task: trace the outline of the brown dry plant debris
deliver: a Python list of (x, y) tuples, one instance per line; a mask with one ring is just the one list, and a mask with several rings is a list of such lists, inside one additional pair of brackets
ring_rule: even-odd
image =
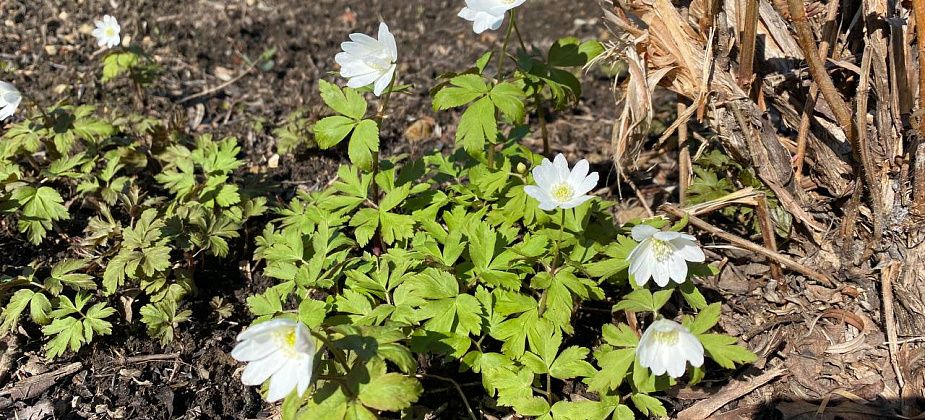
[[(728, 306), (757, 304), (774, 316), (752, 314), (750, 324), (726, 326), (744, 332), (766, 324), (773, 334), (783, 330), (783, 347), (769, 354), (768, 367), (776, 356), (801, 373), (776, 379), (742, 397), (739, 406), (726, 406), (731, 413), (767, 403), (767, 395), (783, 392), (785, 398), (810, 400), (779, 405), (783, 411), (864, 414), (889, 412), (910, 417), (921, 416), (925, 408), (921, 362), (925, 339), (925, 201), (925, 111), (925, 0), (693, 0), (684, 3), (667, 0), (605, 1), (605, 18), (615, 37), (611, 55), (631, 62), (624, 89), (624, 117), (614, 130), (615, 164), (633, 169), (646, 140), (655, 84), (676, 94), (681, 102), (676, 119), (656, 145), (673, 154), (673, 142), (709, 148), (708, 140), (741, 165), (752, 169), (796, 222), (794, 231), (782, 240), (768, 241), (768, 225), (762, 228), (765, 246), (731, 233), (722, 220), (712, 222), (709, 212), (725, 204), (756, 206), (754, 191), (743, 190), (706, 207), (661, 206), (661, 210), (678, 218), (690, 214), (691, 228), (707, 232), (722, 245), (730, 266), (779, 263), (785, 271), (782, 275), (768, 265), (756, 284), (765, 286), (762, 291), (738, 288), (738, 294), (727, 293)], [(876, 400), (888, 405), (874, 410), (861, 407)], [(802, 322), (772, 323), (795, 316), (803, 316)], [(690, 168), (679, 173), (685, 191)]]

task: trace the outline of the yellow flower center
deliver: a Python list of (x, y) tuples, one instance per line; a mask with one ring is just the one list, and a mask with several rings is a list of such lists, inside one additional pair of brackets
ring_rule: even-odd
[(664, 262), (669, 258), (673, 251), (672, 247), (665, 241), (660, 240), (652, 238), (651, 241), (652, 241), (651, 248), (655, 257), (658, 262)]
[(295, 347), (296, 339), (296, 332), (294, 328), (287, 332), (285, 336), (285, 340), (286, 344), (290, 347)]
[(115, 32), (114, 28), (110, 27), (109, 27), (105, 29), (105, 35), (108, 37), (113, 37), (115, 36)]
[(560, 202), (564, 202), (568, 201), (573, 198), (574, 192), (573, 188), (569, 184), (565, 183), (558, 183), (553, 186), (550, 191), (552, 196), (556, 201)]
[(654, 331), (653, 338), (657, 341), (663, 344), (672, 345), (678, 342), (679, 338), (679, 331), (674, 329)]

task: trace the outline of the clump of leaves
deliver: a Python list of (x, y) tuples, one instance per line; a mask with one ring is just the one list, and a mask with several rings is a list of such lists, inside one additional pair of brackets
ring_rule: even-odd
[[(752, 169), (741, 165), (717, 149), (711, 149), (702, 155), (695, 163), (693, 169), (694, 177), (688, 192), (688, 201), (692, 204), (697, 204), (719, 199), (742, 188), (750, 187), (762, 192), (767, 198), (770, 215), (777, 235), (785, 238), (789, 236), (792, 225), (792, 216), (781, 207), (774, 193), (759, 180)], [(749, 226), (753, 234), (759, 234), (760, 226), (755, 212), (751, 207), (735, 205), (725, 207), (719, 211), (724, 216), (737, 221), (744, 225)]]
[[(261, 190), (247, 187), (234, 173), (242, 164), (236, 138), (215, 140), (207, 134), (194, 139), (170, 133), (156, 121), (139, 115), (108, 119), (95, 116), (94, 107), (59, 105), (16, 124), (4, 134), (0, 146), (0, 207), (5, 217), (15, 220), (20, 231), (34, 244), (41, 244), (60, 229), (57, 224), (65, 221), (84, 228), (84, 236), (66, 251), (57, 262), (40, 260), (20, 269), (20, 274), (3, 276), (0, 336), (11, 332), (25, 316), (51, 339), (45, 344), (48, 357), (59, 356), (68, 350), (75, 351), (98, 335), (109, 335), (115, 312), (109, 305), (114, 298), (139, 305), (140, 321), (165, 344), (174, 337), (174, 328), (189, 317), (190, 311), (182, 308), (182, 299), (195, 292), (194, 275), (199, 255), (226, 256), (248, 220), (265, 212), (266, 199), (257, 195)], [(84, 214), (76, 221), (67, 207), (79, 207)]]

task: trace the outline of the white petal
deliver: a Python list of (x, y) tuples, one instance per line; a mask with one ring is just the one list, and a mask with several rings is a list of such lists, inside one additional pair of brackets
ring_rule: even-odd
[(389, 30), (388, 26), (383, 22), (380, 23), (378, 37), (378, 41), (384, 45), (390, 53), (390, 57), (394, 60), (397, 59), (397, 45), (395, 39), (393, 35)]
[(464, 19), (469, 21), (473, 21), (475, 20), (478, 13), (478, 12), (468, 7), (463, 7), (465, 8), (461, 9), (457, 16)]
[(668, 266), (668, 270), (670, 278), (679, 284), (683, 284), (686, 281), (688, 269), (686, 261), (680, 258), (675, 255), (671, 255), (666, 262)]
[(549, 162), (548, 160), (544, 159), (543, 163), (532, 170), (534, 180), (539, 187), (546, 191), (550, 190), (555, 183), (555, 170)]
[(294, 328), (299, 322), (285, 318), (277, 318), (268, 321), (252, 325), (243, 331), (237, 336), (237, 340), (240, 341), (244, 340), (275, 330), (283, 328)]
[(355, 42), (361, 46), (367, 48), (371, 51), (378, 51), (380, 44), (377, 40), (373, 38), (368, 35), (361, 33), (350, 33), (349, 38), (354, 42)]
[(634, 240), (638, 242), (641, 242), (651, 237), (659, 230), (649, 225), (644, 224), (640, 224), (633, 227), (631, 231), (631, 235)]
[(245, 340), (238, 343), (231, 352), (231, 356), (238, 361), (247, 362), (255, 361), (266, 357), (280, 348), (274, 341), (272, 332), (262, 335)]
[(267, 357), (249, 363), (245, 368), (241, 379), (243, 384), (253, 386), (260, 385), (263, 383), (275, 373), (282, 368), (285, 363), (286, 359), (281, 356), (277, 351)]
[(568, 178), (570, 173), (567, 161), (563, 154), (559, 153), (554, 159), (553, 163), (556, 171), (556, 182), (566, 182)]
[(350, 78), (348, 81), (347, 86), (353, 88), (358, 88), (362, 87), (367, 86), (374, 83), (381, 75), (377, 73), (370, 73)]
[(686, 331), (682, 331), (680, 335), (679, 346), (681, 350), (681, 353), (687, 361), (689, 361), (692, 366), (699, 367), (703, 365), (704, 359), (704, 350), (702, 345), (694, 335)]
[(267, 402), (273, 402), (281, 400), (290, 394), (296, 387), (301, 373), (298, 368), (299, 361), (290, 359), (272, 376), (267, 397)]
[(478, 13), (475, 18), (473, 22), (473, 30), (475, 34), (480, 34), (492, 27), (493, 21), (489, 15), (482, 13)]
[(559, 205), (560, 208), (565, 209), (570, 209), (578, 206), (594, 198), (594, 196), (587, 195), (584, 195), (573, 198), (566, 202)]
[(594, 172), (586, 177), (576, 185), (572, 185), (575, 190), (576, 194), (585, 194), (589, 192), (594, 189), (597, 185), (599, 180), (599, 176), (597, 172)]
[(584, 180), (588, 175), (590, 166), (588, 161), (585, 159), (580, 159), (572, 169), (570, 173), (569, 180), (570, 185), (576, 186), (581, 185)]
[(396, 65), (392, 65), (388, 71), (378, 79), (376, 81), (374, 87), (374, 93), (376, 96), (380, 96), (390, 84), (392, 81), (396, 67)]
[(300, 397), (304, 394), (311, 382), (313, 362), (313, 357), (307, 357), (300, 359), (297, 369), (299, 373), (296, 391)]
[(681, 236), (679, 232), (671, 231), (659, 231), (652, 235), (654, 238), (662, 241), (669, 242), (677, 239)]
[(669, 271), (665, 264), (655, 262), (651, 267), (654, 281), (660, 287), (664, 287), (668, 284), (670, 276), (669, 275)]
[(316, 349), (315, 343), (308, 329), (301, 321), (296, 328), (296, 336), (295, 347), (296, 351), (306, 354), (313, 357), (315, 353)]
[(524, 188), (524, 192), (529, 196), (539, 201), (549, 201), (550, 199), (545, 191), (534, 185), (525, 185)]
[(7, 119), (15, 113), (16, 107), (10, 104), (3, 106), (0, 110), (0, 121)]
[(671, 243), (676, 247), (677, 247), (676, 254), (679, 257), (692, 262), (701, 262), (705, 261), (705, 255), (702, 249), (695, 242), (684, 239), (677, 239)]
[(551, 200), (539, 200), (539, 204), (538, 206), (541, 210), (548, 211), (553, 210), (558, 207), (556, 206), (558, 205), (555, 201)]

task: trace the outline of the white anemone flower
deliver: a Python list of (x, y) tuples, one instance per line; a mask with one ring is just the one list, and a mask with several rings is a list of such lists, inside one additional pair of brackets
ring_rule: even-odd
[(688, 361), (694, 367), (702, 367), (704, 360), (704, 349), (697, 337), (690, 333), (686, 327), (674, 321), (666, 319), (661, 319), (652, 323), (644, 332), (636, 349), (636, 356), (640, 364), (644, 367), (649, 368), (654, 375), (662, 375), (667, 372), (672, 378), (678, 378), (684, 375)]
[(473, 22), (473, 30), (476, 34), (480, 34), (486, 30), (495, 30), (499, 29), (503, 22), (506, 12), (523, 4), (527, 0), (465, 0), (466, 6), (458, 13), (458, 17)]
[(380, 96), (391, 83), (397, 66), (396, 64), (398, 55), (396, 41), (385, 22), (379, 25), (378, 40), (361, 33), (353, 33), (349, 35), (350, 41), (341, 44), (342, 52), (335, 55), (335, 61), (341, 66), (340, 75), (348, 80), (348, 87), (357, 88), (374, 84), (373, 91), (376, 96)]
[(96, 27), (91, 33), (97, 40), (98, 46), (102, 47), (111, 48), (119, 45), (121, 41), (120, 36), (121, 27), (115, 18), (109, 15), (105, 15), (102, 19), (94, 22)]
[(237, 336), (237, 344), (230, 354), (237, 360), (248, 363), (242, 375), (242, 382), (246, 385), (260, 385), (270, 378), (267, 401), (272, 402), (283, 399), (295, 389), (300, 397), (309, 386), (312, 374), (314, 354), (316, 350), (314, 342), (306, 326), (300, 322), (289, 319), (278, 318), (251, 326)]
[(15, 113), (22, 100), (22, 94), (11, 84), (6, 82), (0, 81), (0, 121), (7, 119)]
[(687, 262), (704, 262), (706, 257), (693, 236), (678, 232), (660, 230), (648, 225), (638, 225), (633, 227), (631, 232), (632, 238), (639, 243), (630, 253), (628, 257), (630, 264), (628, 272), (633, 276), (637, 285), (644, 286), (651, 277), (659, 287), (664, 287), (672, 280), (680, 285), (686, 281), (688, 272)]
[(580, 160), (571, 171), (563, 154), (558, 154), (552, 162), (544, 158), (541, 165), (533, 169), (532, 173), (536, 185), (529, 185), (524, 187), (527, 194), (539, 201), (539, 208), (543, 210), (564, 209), (574, 208), (594, 197), (586, 194), (598, 184), (599, 176), (597, 172), (589, 173), (589, 162), (585, 159)]

